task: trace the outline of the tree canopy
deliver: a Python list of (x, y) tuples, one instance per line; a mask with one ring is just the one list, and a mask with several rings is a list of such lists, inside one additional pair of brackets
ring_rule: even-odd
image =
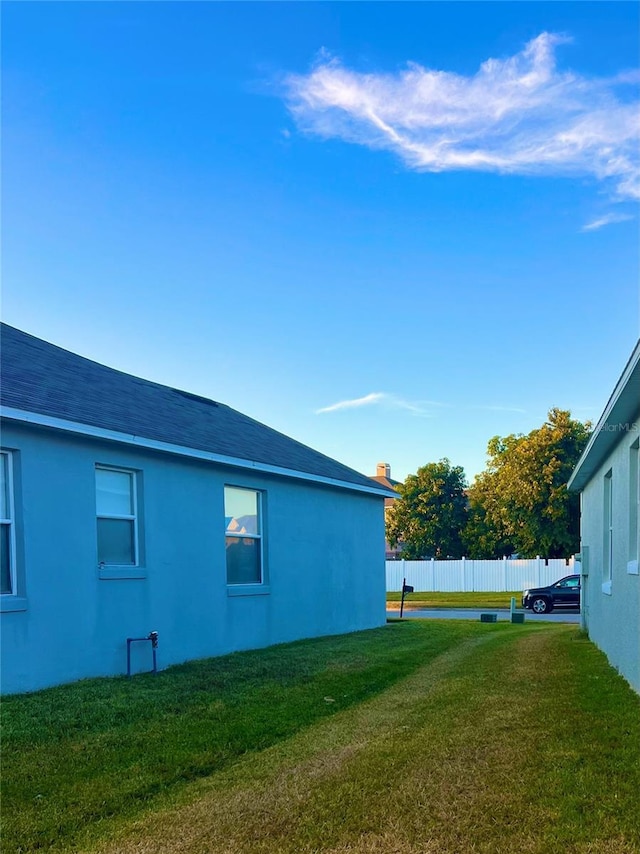
[(488, 442), (488, 465), (467, 491), (463, 467), (452, 465), (447, 458), (424, 466), (397, 487), (399, 497), (387, 513), (387, 540), (392, 546), (403, 543), (402, 555), (408, 559), (433, 558), (496, 558), (516, 552), (525, 557), (566, 557), (579, 550), (579, 500), (577, 495), (567, 493), (566, 484), (589, 438), (591, 425), (572, 419), (569, 411), (553, 408), (542, 426), (526, 434), (512, 434), (505, 437), (495, 436)]
[(463, 536), (469, 557), (495, 557), (515, 551), (526, 557), (565, 557), (579, 550), (579, 500), (577, 495), (568, 493), (566, 484), (588, 440), (591, 425), (572, 419), (569, 411), (553, 408), (548, 412), (548, 420), (539, 428), (526, 435), (512, 435), (492, 438), (488, 444), (488, 462), (486, 470), (477, 477), (468, 491), (469, 503), (469, 521)]
[(389, 509), (387, 516), (387, 540), (393, 547), (399, 542), (403, 543), (403, 556), (409, 559), (461, 557), (463, 553), (462, 533), (466, 518), (465, 476), (461, 466), (452, 466), (449, 460), (445, 458), (436, 463), (430, 463), (420, 468), (415, 475), (410, 475), (396, 488), (400, 496)]

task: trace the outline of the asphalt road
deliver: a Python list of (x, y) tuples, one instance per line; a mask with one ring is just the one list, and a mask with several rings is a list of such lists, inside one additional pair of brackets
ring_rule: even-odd
[[(480, 621), (480, 613), (496, 613), (499, 621), (510, 621), (510, 611), (497, 609), (450, 609), (410, 610), (405, 608), (403, 616), (407, 618), (452, 619), (467, 619)], [(565, 611), (557, 610), (549, 614), (535, 614), (527, 609), (524, 621), (545, 621), (580, 624), (580, 612), (569, 610)], [(397, 610), (387, 611), (387, 617), (399, 617), (401, 611)]]

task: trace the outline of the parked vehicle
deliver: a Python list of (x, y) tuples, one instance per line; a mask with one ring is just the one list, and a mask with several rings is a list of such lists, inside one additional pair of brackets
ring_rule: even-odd
[(581, 577), (574, 574), (563, 578), (546, 587), (528, 589), (523, 592), (522, 599), (522, 606), (531, 610), (535, 613), (548, 613), (557, 607), (580, 609)]

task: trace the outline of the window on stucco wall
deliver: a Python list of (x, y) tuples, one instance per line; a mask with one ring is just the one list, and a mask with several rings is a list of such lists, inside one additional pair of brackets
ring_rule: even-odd
[(639, 459), (640, 439), (636, 439), (630, 448), (629, 471), (629, 542), (627, 571), (631, 574), (639, 574), (640, 550), (640, 468)]
[(15, 519), (13, 481), (13, 461), (12, 454), (7, 451), (0, 451), (0, 458), (0, 593), (5, 596), (12, 596), (16, 594), (16, 560), (15, 537)]
[(131, 470), (96, 465), (96, 502), (98, 559), (99, 565), (114, 566), (138, 566), (138, 558), (136, 472)]
[(603, 526), (603, 592), (610, 592), (612, 576), (613, 556), (613, 503), (612, 480), (612, 471), (611, 469), (605, 474), (604, 481)]
[(224, 486), (226, 564), (227, 574), (227, 583), (231, 585), (262, 584), (264, 580), (263, 573), (262, 512), (262, 495), (259, 491), (240, 487)]

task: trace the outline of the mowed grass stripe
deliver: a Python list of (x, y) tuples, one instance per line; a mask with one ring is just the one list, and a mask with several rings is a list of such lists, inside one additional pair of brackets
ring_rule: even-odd
[[(640, 790), (640, 702), (597, 650), (571, 627), (410, 621), (355, 635), (311, 641), (173, 668), (155, 679), (99, 680), (4, 702), (3, 850), (91, 851), (106, 838), (105, 851), (226, 852), (362, 851), (441, 852), (561, 851), (623, 853), (640, 850), (637, 819)], [(144, 701), (154, 700), (147, 716), (140, 714)]]
[[(407, 729), (405, 721), (413, 712), (417, 698), (439, 690), (455, 665), (468, 660), (475, 648), (496, 640), (495, 627), (476, 627), (472, 633), (435, 658), (419, 660), (416, 675), (404, 679), (382, 694), (305, 729), (292, 738), (258, 754), (248, 755), (224, 771), (198, 781), (179, 794), (180, 806), (135, 822), (116, 843), (99, 849), (106, 852), (199, 851), (295, 851), (304, 847), (293, 831), (325, 784), (331, 788), (337, 784), (354, 758), (367, 749), (383, 750), (398, 731), (402, 737)], [(419, 634), (424, 633), (425, 624), (416, 624)], [(400, 623), (402, 633), (410, 626)], [(363, 786), (366, 781), (358, 779), (357, 786)]]
[[(104, 852), (360, 852), (565, 852), (627, 854), (640, 850), (637, 807), (640, 790), (638, 700), (588, 641), (578, 640), (574, 628), (558, 627), (495, 631), (464, 642), (377, 697), (312, 726), (291, 739), (191, 787), (181, 795), (185, 803), (133, 825)], [(609, 718), (603, 743), (603, 714)]]
[(436, 656), (485, 630), (476, 624), (452, 623), (424, 632), (418, 627), (393, 625), (351, 635), (318, 639), (186, 664), (157, 675), (123, 679), (98, 679), (3, 700), (2, 839), (5, 850), (20, 852), (43, 850), (75, 851), (110, 832), (114, 826), (161, 803), (190, 782), (222, 770), (247, 753), (261, 751), (325, 717), (331, 716), (380, 692)]

